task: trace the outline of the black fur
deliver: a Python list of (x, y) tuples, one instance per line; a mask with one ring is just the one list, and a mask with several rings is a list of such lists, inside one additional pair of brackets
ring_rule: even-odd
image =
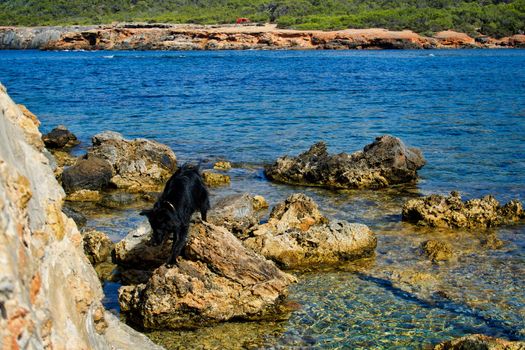
[(176, 262), (176, 258), (180, 255), (186, 243), (191, 216), (195, 211), (199, 210), (201, 214), (202, 220), (206, 221), (207, 212), (210, 208), (209, 195), (198, 168), (184, 163), (172, 176), (166, 184), (163, 192), (155, 204), (152, 209), (144, 210), (140, 214), (145, 215), (148, 219), (153, 231), (152, 240), (153, 245), (159, 245), (168, 237), (173, 236), (172, 252), (170, 257), (168, 263), (172, 264)]

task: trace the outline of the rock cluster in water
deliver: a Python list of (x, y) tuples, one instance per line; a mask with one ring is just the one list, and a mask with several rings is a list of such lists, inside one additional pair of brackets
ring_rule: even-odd
[(319, 211), (314, 201), (302, 194), (294, 194), (273, 209), (269, 223), (261, 225), (259, 209), (266, 207), (260, 197), (245, 194), (227, 197), (219, 201), (209, 213), (209, 223), (203, 223), (197, 220), (191, 225), (189, 239), (184, 255), (175, 266), (163, 265), (151, 272), (135, 270), (147, 267), (154, 268), (165, 262), (170, 253), (170, 240), (159, 246), (150, 246), (151, 229), (145, 222), (115, 246), (114, 259), (123, 269), (130, 282), (141, 283), (121, 288), (119, 300), (122, 309), (132, 321), (145, 328), (181, 328), (234, 319), (261, 319), (271, 315), (275, 317), (282, 310), (281, 305), (287, 293), (286, 287), (296, 279), (277, 268), (268, 258), (285, 267), (313, 267), (325, 264), (335, 264), (372, 255), (376, 245), (376, 237), (366, 226), (344, 222), (329, 222)]
[(409, 200), (404, 204), (402, 212), (402, 220), (425, 226), (436, 227), (461, 228), (488, 228), (500, 225), (516, 223), (525, 218), (525, 214), (522, 204), (516, 200), (511, 201), (505, 205), (501, 205), (493, 196), (486, 196), (480, 199), (472, 199), (464, 202), (458, 192), (452, 192), (449, 196), (435, 195)]
[(525, 349), (525, 342), (521, 341), (510, 341), (478, 334), (470, 335), (443, 342), (433, 347), (433, 350), (480, 350), (484, 349), (491, 350), (521, 350)]
[(364, 147), (363, 151), (359, 151), (352, 154), (341, 153), (333, 155), (328, 153), (326, 144), (322, 142), (315, 144), (307, 151), (296, 157), (286, 156), (279, 158), (274, 164), (265, 167), (265, 174), (271, 180), (284, 183), (335, 188), (381, 188), (396, 184), (411, 182), (417, 180), (417, 170), (424, 166), (425, 160), (420, 150), (416, 148), (409, 148), (398, 138), (387, 135), (379, 137), (372, 143)]
[(167, 146), (151, 140), (141, 139), (127, 140), (119, 133), (108, 131), (95, 135), (92, 139), (92, 146), (85, 155), (75, 160), (74, 164), (65, 168), (61, 173), (62, 184), (69, 200), (78, 201), (96, 201), (102, 198), (97, 191), (113, 188), (133, 192), (143, 192), (159, 190), (176, 169), (176, 157), (173, 151)]

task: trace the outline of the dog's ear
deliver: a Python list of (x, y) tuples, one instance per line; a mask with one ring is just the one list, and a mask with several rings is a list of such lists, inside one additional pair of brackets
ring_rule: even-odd
[(149, 217), (153, 212), (153, 209), (146, 209), (144, 210), (143, 210), (138, 214), (141, 215)]

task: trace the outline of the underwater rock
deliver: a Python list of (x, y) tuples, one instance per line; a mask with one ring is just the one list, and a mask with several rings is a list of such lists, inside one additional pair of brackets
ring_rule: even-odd
[(162, 189), (162, 187), (176, 169), (176, 157), (174, 152), (167, 146), (155, 141), (140, 138), (132, 140), (125, 139), (120, 133), (108, 131), (95, 135), (92, 139), (92, 147), (88, 152), (88, 158), (97, 157), (103, 159), (109, 163), (113, 173), (110, 181), (113, 186), (130, 192), (153, 191)]
[(111, 165), (105, 160), (95, 157), (90, 157), (86, 159), (81, 159), (74, 165), (65, 169), (62, 174), (62, 185), (66, 193), (72, 193), (78, 190), (99, 190), (104, 188), (108, 185), (113, 173)]
[(448, 261), (454, 259), (454, 254), (451, 245), (447, 242), (435, 240), (427, 240), (421, 244), (421, 249), (423, 254), (431, 260), (431, 261), (436, 263), (442, 261)]
[(98, 204), (103, 207), (111, 209), (121, 209), (126, 208), (132, 205), (143, 198), (141, 195), (132, 193), (122, 192), (114, 192), (112, 193), (106, 193), (103, 197)]
[(264, 208), (263, 200), (265, 199), (260, 196), (254, 196), (248, 193), (237, 195), (231, 195), (221, 199), (214, 205), (208, 214), (208, 222), (212, 223), (218, 226), (223, 226), (238, 237), (246, 236), (251, 228), (259, 224), (261, 214), (260, 210)]
[(207, 223), (194, 223), (191, 227), (184, 259), (180, 258), (175, 266), (163, 265), (155, 270), (152, 276), (146, 284), (123, 287), (119, 290), (119, 300), (122, 311), (130, 321), (147, 329), (166, 328), (175, 329), (193, 327), (200, 327), (206, 324), (231, 320), (256, 320), (272, 317), (279, 313), (279, 306), (287, 294), (287, 286), (295, 281), (294, 277), (279, 270), (274, 264), (248, 249), (226, 229)]
[(255, 251), (287, 268), (294, 268), (306, 266), (312, 267), (316, 265), (335, 264), (372, 255), (377, 244), (377, 240), (373, 232), (365, 225), (335, 220), (331, 222), (319, 212), (317, 205), (312, 199), (303, 194), (293, 194), (285, 201), (275, 206), (270, 215), (268, 222), (255, 228), (251, 233), (251, 237), (245, 240), (244, 244)]
[(373, 143), (365, 146), (363, 150), (350, 154), (343, 153), (334, 155), (328, 153), (326, 144), (322, 142), (315, 144), (307, 151), (296, 157), (286, 156), (280, 158), (272, 165), (265, 167), (265, 174), (270, 180), (292, 184), (312, 186), (319, 186), (333, 188), (381, 188), (396, 184), (412, 182), (417, 179), (417, 170), (424, 166), (425, 161), (419, 148), (407, 148), (401, 140), (392, 136), (387, 135), (376, 138)]
[(216, 173), (209, 171), (204, 171), (202, 174), (204, 182), (207, 186), (215, 187), (218, 186), (222, 186), (230, 184), (230, 178), (228, 175)]
[(46, 147), (50, 149), (55, 149), (72, 148), (80, 143), (75, 135), (71, 132), (63, 125), (59, 125), (50, 132), (42, 136), (42, 139)]
[(473, 334), (443, 342), (433, 347), (434, 350), (521, 350), (525, 349), (525, 342), (519, 341), (509, 341), (480, 334)]
[(460, 228), (488, 228), (506, 224), (516, 223), (525, 218), (525, 213), (522, 205), (518, 200), (513, 200), (503, 206), (493, 197), (489, 195), (479, 199), (473, 199), (463, 202), (458, 192), (453, 192), (447, 197), (440, 195), (431, 195), (426, 197), (408, 200), (403, 206), (402, 215), (402, 220), (424, 226), (437, 227)]
[(105, 233), (92, 229), (84, 230), (82, 233), (84, 252), (88, 258), (90, 262), (94, 265), (104, 262), (109, 258), (113, 249), (114, 244)]

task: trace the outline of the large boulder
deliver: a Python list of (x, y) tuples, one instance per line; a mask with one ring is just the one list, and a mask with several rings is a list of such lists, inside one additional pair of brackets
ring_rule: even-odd
[(259, 320), (279, 313), (281, 303), (287, 295), (287, 286), (295, 281), (294, 277), (279, 270), (274, 264), (248, 249), (226, 229), (207, 223), (194, 223), (190, 229), (189, 241), (185, 250), (185, 259), (180, 258), (175, 266), (162, 266), (155, 270), (152, 276), (146, 284), (122, 287), (119, 291), (119, 300), (122, 311), (130, 321), (146, 329), (167, 328), (175, 329), (202, 326), (206, 324), (236, 319), (251, 320)]
[(99, 190), (108, 186), (113, 174), (113, 170), (110, 164), (106, 160), (96, 157), (90, 157), (86, 159), (81, 159), (74, 165), (65, 169), (62, 174), (62, 184), (66, 193), (72, 193), (79, 190)]
[(371, 144), (365, 146), (363, 150), (350, 154), (343, 153), (334, 155), (328, 153), (326, 144), (322, 142), (315, 144), (307, 151), (296, 157), (285, 156), (280, 158), (273, 164), (265, 168), (265, 174), (271, 180), (279, 182), (302, 185), (319, 186), (334, 188), (381, 188), (400, 183), (412, 182), (417, 179), (417, 171), (426, 163), (420, 150), (416, 148), (409, 148), (398, 138), (387, 135), (379, 137)]
[(115, 132), (108, 131), (95, 135), (92, 140), (93, 147), (88, 151), (88, 158), (92, 157), (96, 157), (106, 160), (111, 166), (113, 170), (113, 175), (110, 182), (116, 187), (132, 192), (156, 190), (160, 190), (164, 184), (176, 169), (176, 157), (173, 151), (167, 146), (152, 140), (141, 139), (127, 140), (120, 134)]
[(474, 334), (450, 340), (434, 346), (433, 350), (521, 350), (525, 349), (525, 342), (521, 341), (510, 341), (479, 334)]
[(488, 228), (500, 225), (516, 223), (525, 218), (525, 214), (522, 204), (516, 200), (511, 201), (503, 206), (492, 196), (486, 196), (480, 199), (473, 199), (463, 202), (458, 192), (452, 192), (449, 196), (435, 195), (409, 200), (404, 204), (402, 212), (402, 220), (414, 223), (422, 226), (456, 228)]
[(376, 237), (366, 225), (350, 223), (343, 221), (335, 221), (331, 222), (319, 212), (317, 205), (312, 199), (302, 194), (294, 194), (284, 202), (275, 206), (270, 215), (268, 222), (255, 228), (252, 233), (252, 237), (245, 239), (244, 244), (248, 247), (286, 268), (310, 267), (315, 266), (340, 263), (372, 255), (377, 244)]

